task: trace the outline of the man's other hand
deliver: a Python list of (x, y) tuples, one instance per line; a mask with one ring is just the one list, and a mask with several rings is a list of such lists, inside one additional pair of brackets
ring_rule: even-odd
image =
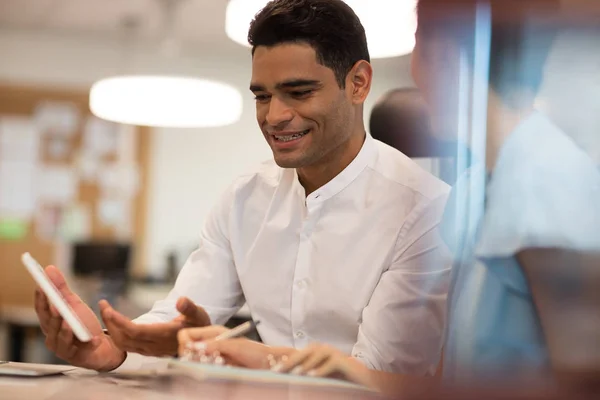
[(178, 349), (177, 337), (179, 330), (189, 327), (201, 327), (210, 325), (210, 318), (203, 308), (193, 303), (190, 299), (182, 297), (178, 301), (176, 306), (181, 315), (171, 321), (162, 323), (139, 324), (135, 323), (112, 308), (107, 301), (101, 300), (100, 305), (101, 315), (112, 340), (118, 348), (124, 351), (138, 353), (143, 355), (160, 357), (165, 356), (176, 356)]

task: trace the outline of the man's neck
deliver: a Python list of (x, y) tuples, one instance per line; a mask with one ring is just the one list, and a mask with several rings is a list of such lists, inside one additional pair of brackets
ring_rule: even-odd
[(519, 109), (513, 109), (508, 107), (502, 103), (497, 95), (490, 93), (488, 104), (486, 148), (486, 171), (491, 172), (495, 167), (499, 154), (501, 148), (507, 139), (522, 121), (529, 117), (534, 110), (533, 106), (524, 107)]
[(300, 182), (304, 188), (307, 196), (326, 184), (345, 169), (356, 157), (360, 151), (366, 138), (366, 134), (363, 128), (362, 134), (355, 134), (346, 142), (326, 156), (319, 164), (298, 168), (296, 169)]

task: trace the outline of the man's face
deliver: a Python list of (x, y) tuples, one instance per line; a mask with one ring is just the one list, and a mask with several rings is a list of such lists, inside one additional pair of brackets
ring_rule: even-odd
[(318, 63), (314, 49), (308, 44), (286, 44), (270, 47), (260, 46), (255, 49), (252, 62), (251, 91), (256, 95), (256, 110), (258, 123), (273, 153), (276, 163), (283, 168), (298, 168), (317, 165), (328, 155), (348, 140), (353, 132), (354, 108), (348, 91), (340, 88), (332, 70)]
[(455, 140), (458, 130), (460, 61), (459, 52), (456, 45), (449, 40), (435, 33), (427, 35), (417, 29), (416, 38), (416, 44), (412, 54), (411, 63), (411, 71), (414, 80), (429, 108), (431, 119), (432, 134), (442, 140)]

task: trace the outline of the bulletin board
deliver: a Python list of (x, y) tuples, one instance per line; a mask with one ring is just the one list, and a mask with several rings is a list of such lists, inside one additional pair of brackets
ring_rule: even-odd
[[(89, 112), (87, 91), (72, 91), (50, 88), (4, 84), (0, 83), (0, 135), (3, 118), (40, 121), (40, 105), (52, 105), (76, 110), (77, 119), (70, 122), (73, 127), (72, 132), (57, 139), (53, 132), (45, 132), (43, 127), (39, 129), (38, 158), (37, 167), (42, 173), (53, 170), (61, 172), (63, 177), (70, 177), (71, 199), (58, 207), (43, 201), (36, 201), (34, 213), (29, 220), (22, 217), (14, 223), (0, 215), (0, 306), (32, 306), (35, 285), (25, 269), (21, 266), (20, 255), (28, 250), (42, 265), (55, 264), (59, 250), (73, 241), (73, 237), (65, 237), (66, 227), (61, 234), (58, 228), (54, 231), (48, 228), (56, 227), (61, 224), (44, 223), (45, 234), (40, 234), (40, 222), (47, 221), (53, 207), (62, 212), (62, 226), (65, 226), (65, 209), (74, 215), (74, 210), (79, 210), (79, 225), (75, 224), (82, 234), (82, 226), (86, 226), (84, 240), (110, 241), (115, 240), (130, 242), (133, 246), (131, 275), (139, 276), (144, 274), (144, 239), (150, 141), (150, 132), (148, 127), (127, 127), (111, 123), (111, 137), (117, 145), (90, 156), (89, 143), (91, 126), (107, 127)], [(135, 174), (135, 186), (128, 195), (117, 200), (107, 200), (106, 180), (111, 178), (105, 171), (125, 171), (121, 166), (125, 166)], [(5, 164), (11, 166), (12, 171), (4, 171), (4, 180), (0, 179), (0, 197), (5, 196), (12, 190), (7, 182), (18, 182), (21, 173), (25, 176), (24, 168), (19, 168), (19, 163)], [(111, 212), (123, 219), (120, 223), (108, 223), (101, 217)], [(129, 158), (123, 161), (123, 143), (129, 143)], [(56, 187), (55, 197), (64, 194), (61, 184)], [(55, 189), (50, 185), (46, 190), (51, 192)], [(0, 173), (4, 161), (0, 158)], [(128, 140), (122, 141), (124, 135), (128, 135)], [(115, 210), (128, 210), (118, 214)], [(89, 161), (94, 158), (93, 166)], [(123, 226), (128, 226), (124, 233)]]

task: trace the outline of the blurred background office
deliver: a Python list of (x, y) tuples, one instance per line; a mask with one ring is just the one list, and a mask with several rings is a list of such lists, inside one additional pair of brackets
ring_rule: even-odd
[[(56, 264), (86, 301), (94, 306), (99, 298), (108, 298), (125, 314), (133, 318), (150, 308), (153, 302), (165, 296), (189, 253), (196, 247), (199, 233), (208, 213), (232, 179), (272, 155), (256, 123), (252, 93), (248, 89), (251, 70), (250, 48), (243, 43), (250, 19), (266, 2), (256, 0), (0, 0), (0, 273), (0, 360), (56, 362), (44, 349), (33, 309), (33, 282), (19, 262), (20, 253), (28, 251), (43, 264)], [(370, 133), (416, 159), (425, 168), (451, 183), (457, 172), (455, 148), (426, 139), (428, 151), (422, 151), (422, 138), (431, 136), (426, 113), (410, 75), (410, 58), (416, 25), (415, 0), (348, 0), (365, 25), (374, 69), (373, 86), (364, 111)], [(597, 26), (581, 26), (571, 21), (561, 35), (551, 56), (538, 104), (600, 164), (600, 151), (596, 139), (600, 125), (600, 33)], [(564, 0), (566, 10), (587, 2)], [(398, 93), (408, 94), (404, 101), (392, 101)], [(248, 318), (248, 310), (242, 309), (236, 318)], [(407, 109), (412, 110), (398, 120), (394, 118)]]

